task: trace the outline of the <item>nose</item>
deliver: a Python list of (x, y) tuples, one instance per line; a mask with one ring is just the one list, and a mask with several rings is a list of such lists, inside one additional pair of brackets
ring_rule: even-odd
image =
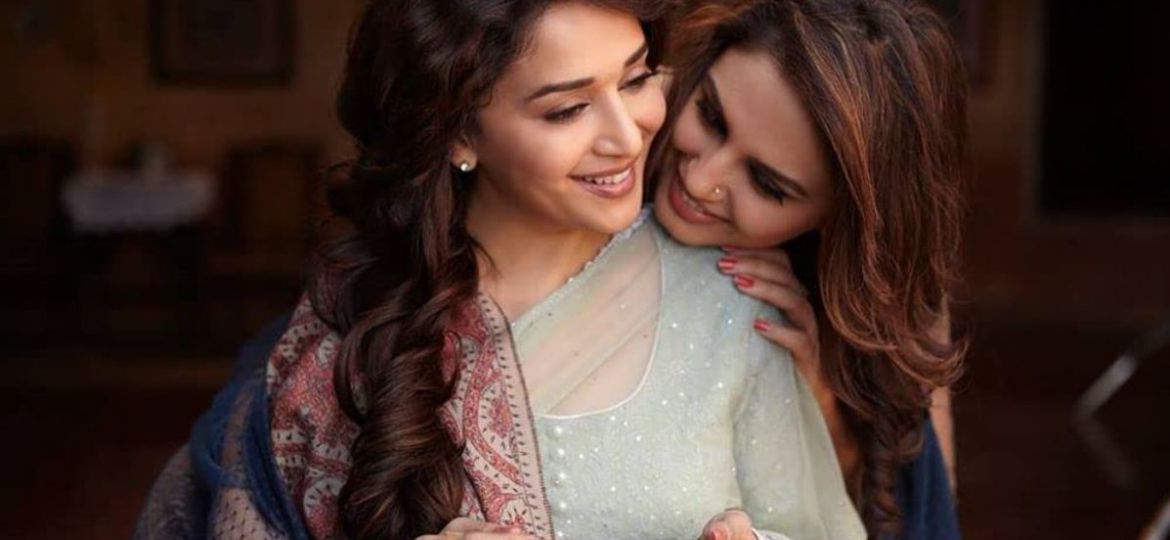
[(697, 200), (705, 202), (714, 202), (720, 200), (727, 194), (727, 181), (732, 173), (731, 166), (735, 158), (721, 146), (711, 146), (698, 155), (688, 155), (682, 156), (681, 171), (685, 188), (690, 195)]
[(595, 151), (602, 156), (622, 158), (632, 158), (640, 154), (644, 143), (642, 131), (633, 117), (625, 102), (619, 97), (615, 97), (608, 102), (602, 117), (602, 126), (595, 144)]

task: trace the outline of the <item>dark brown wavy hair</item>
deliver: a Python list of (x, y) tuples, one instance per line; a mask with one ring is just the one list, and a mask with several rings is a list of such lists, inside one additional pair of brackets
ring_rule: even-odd
[(675, 118), (710, 67), (729, 49), (765, 51), (778, 62), (787, 81), (798, 90), (829, 154), (835, 183), (835, 200), (823, 227), (786, 244), (797, 275), (808, 287), (822, 330), (822, 372), (841, 403), (862, 447), (860, 507), (871, 536), (880, 537), (900, 531), (901, 517), (895, 494), (898, 467), (920, 452), (930, 389), (951, 385), (960, 375), (966, 343), (949, 337), (948, 302), (958, 277), (962, 187), (969, 172), (966, 127), (966, 82), (955, 46), (943, 22), (931, 8), (913, 0), (693, 0), (678, 11), (668, 62), (677, 72), (669, 100), (671, 114), (652, 151), (651, 167), (661, 166)]
[[(459, 449), (437, 414), (453, 390), (439, 367), (447, 326), (458, 311), (471, 303), (477, 290), (477, 245), (464, 226), (469, 192), (476, 175), (457, 172), (449, 163), (450, 150), (459, 137), (474, 133), (476, 113), (490, 100), (496, 81), (528, 45), (531, 27), (555, 0), (369, 0), (351, 35), (345, 75), (335, 103), (340, 122), (356, 142), (357, 158), (335, 169), (335, 180), (328, 190), (329, 204), (343, 235), (319, 247), (310, 271), (310, 297), (317, 315), (344, 338), (334, 376), (337, 399), (361, 430), (352, 449), (352, 466), (339, 503), (343, 531), (347, 538), (404, 540), (438, 532), (459, 513), (464, 483)], [(654, 64), (661, 53), (661, 5), (648, 0), (575, 0), (627, 13), (643, 21)]]

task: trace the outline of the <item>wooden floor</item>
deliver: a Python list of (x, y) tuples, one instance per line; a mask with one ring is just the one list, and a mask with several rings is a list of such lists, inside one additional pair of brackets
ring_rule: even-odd
[[(960, 513), (966, 539), (1134, 538), (1170, 493), (1170, 354), (1156, 357), (1102, 414), (1103, 422), (1127, 457), (1132, 476), (1127, 486), (1112, 482), (1071, 421), (1071, 407), (1078, 392), (1123, 348), (1131, 336), (1105, 331), (1027, 326), (983, 326), (976, 330), (969, 374), (956, 395), (959, 457)], [(0, 385), (0, 431), (6, 435), (0, 456), (8, 471), (0, 502), (0, 530), (4, 539), (126, 539), (153, 475), (185, 437), (193, 420), (207, 406), (217, 383), (227, 375), (228, 355), (192, 356), (189, 351), (137, 350), (129, 360), (79, 355), (56, 343), (58, 351), (21, 349), (4, 355), (9, 363), (26, 366)]]

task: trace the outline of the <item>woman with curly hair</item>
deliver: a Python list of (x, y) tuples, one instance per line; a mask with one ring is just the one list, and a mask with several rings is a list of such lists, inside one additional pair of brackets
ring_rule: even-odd
[(237, 537), (391, 539), (458, 537), (498, 540), (524, 538), (727, 538), (723, 510), (742, 506), (764, 537), (806, 539), (865, 537), (847, 493), (816, 400), (785, 352), (755, 335), (749, 322), (769, 313), (765, 305), (739, 293), (717, 273), (718, 250), (688, 248), (673, 241), (642, 209), (645, 154), (666, 113), (656, 72), (661, 5), (645, 0), (375, 0), (367, 5), (353, 36), (337, 107), (342, 123), (356, 142), (358, 155), (330, 191), (330, 206), (349, 232), (318, 250), (308, 291), (264, 365), (244, 370), (195, 429), (189, 451), (179, 452), (158, 482), (140, 524), (138, 537)]

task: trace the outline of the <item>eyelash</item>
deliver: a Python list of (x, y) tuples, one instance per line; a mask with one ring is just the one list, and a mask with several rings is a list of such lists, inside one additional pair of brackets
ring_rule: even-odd
[(587, 104), (583, 103), (545, 114), (545, 119), (550, 122), (557, 123), (565, 123), (572, 119), (587, 108)]
[(766, 179), (754, 168), (750, 168), (751, 179), (753, 186), (762, 196), (773, 199), (780, 203), (784, 202), (791, 196), (781, 188)]
[(705, 126), (714, 131), (722, 137), (726, 137), (728, 130), (726, 124), (706, 95), (702, 95), (697, 99), (696, 103), (701, 121)]
[[(587, 108), (587, 104), (583, 103), (545, 114), (545, 120), (554, 123), (565, 123), (573, 119)], [(650, 70), (626, 82), (621, 88), (623, 90), (632, 90), (636, 92), (642, 89), (649, 80), (659, 74), (657, 70)]]
[[(704, 94), (699, 97), (696, 103), (701, 121), (706, 127), (714, 131), (722, 137), (727, 137), (728, 130), (725, 122), (713, 106), (708, 97)], [(749, 170), (753, 186), (760, 195), (782, 203), (790, 197), (784, 190), (764, 178), (762, 174), (753, 167), (749, 166)]]
[(635, 91), (642, 89), (649, 80), (659, 74), (658, 70), (652, 69), (632, 79), (623, 86), (622, 89), (632, 89)]

